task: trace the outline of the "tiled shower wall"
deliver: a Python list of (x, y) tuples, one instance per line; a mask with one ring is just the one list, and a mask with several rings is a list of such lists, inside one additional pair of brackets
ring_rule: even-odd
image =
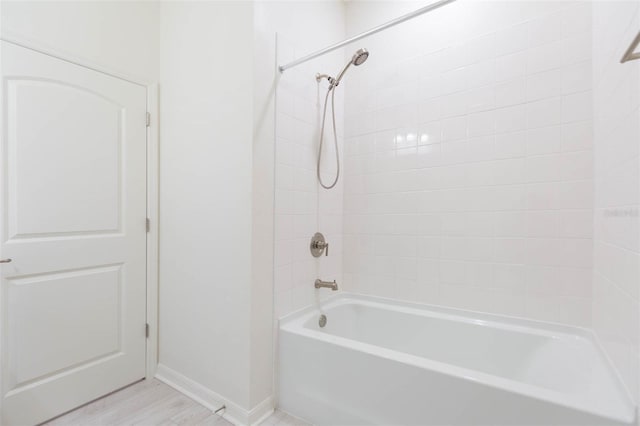
[[(592, 283), (593, 183), (591, 60), (591, 4), (586, 2), (471, 2), (462, 0), (372, 37), (361, 44), (372, 52), (368, 61), (345, 79), (344, 277), (347, 290), (416, 301), (584, 325), (590, 324)], [(419, 6), (402, 2), (348, 2), (347, 7), (348, 34), (353, 34)]]
[(595, 178), (595, 246), (593, 308), (593, 325), (608, 354), (614, 362), (627, 386), (638, 401), (640, 318), (640, 228), (639, 222), (640, 198), (640, 60), (622, 64), (618, 63), (623, 53), (640, 29), (640, 1), (599, 1), (594, 3), (593, 24)]
[[(323, 189), (317, 184), (316, 169), (321, 114), (327, 87), (326, 80), (319, 83), (315, 80), (316, 73), (325, 73), (335, 76), (345, 64), (342, 51), (338, 51), (288, 70), (281, 75), (278, 83), (276, 100), (275, 221), (274, 286), (275, 319), (316, 302), (318, 298), (328, 296), (331, 292), (325, 289), (315, 290), (314, 285), (315, 278), (342, 283), (342, 231), (343, 177), (332, 191)], [(344, 39), (344, 12), (342, 2), (328, 1), (324, 2), (283, 2), (283, 14), (292, 23), (280, 26), (278, 37), (278, 63), (283, 64), (325, 46), (328, 39)], [(335, 169), (335, 153), (331, 131), (330, 110), (327, 111), (322, 169), (324, 182), (332, 182)], [(310, 240), (315, 232), (322, 232), (329, 244), (329, 256), (313, 258), (309, 249)], [(340, 86), (335, 97), (339, 150), (342, 156), (343, 102), (344, 92)]]

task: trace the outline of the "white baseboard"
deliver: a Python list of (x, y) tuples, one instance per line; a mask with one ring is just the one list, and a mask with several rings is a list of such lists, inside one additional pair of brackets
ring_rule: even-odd
[(160, 363), (157, 368), (156, 378), (211, 410), (214, 411), (225, 405), (225, 409), (221, 414), (222, 417), (237, 426), (253, 426), (258, 424), (272, 414), (274, 410), (272, 397), (267, 398), (250, 410), (245, 409), (239, 405), (185, 376)]
[(258, 425), (261, 423), (272, 414), (274, 413), (274, 399), (271, 395), (264, 400), (260, 403), (255, 406), (249, 413), (249, 419), (248, 424), (253, 426)]

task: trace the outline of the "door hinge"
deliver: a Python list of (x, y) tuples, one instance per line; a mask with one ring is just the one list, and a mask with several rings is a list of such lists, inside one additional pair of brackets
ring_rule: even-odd
[(145, 337), (147, 338), (149, 337), (150, 329), (149, 325), (147, 322), (145, 325)]
[(146, 112), (146, 127), (149, 127), (151, 122), (151, 116), (150, 112)]
[(147, 233), (150, 232), (150, 219), (148, 218), (146, 218), (146, 231)]

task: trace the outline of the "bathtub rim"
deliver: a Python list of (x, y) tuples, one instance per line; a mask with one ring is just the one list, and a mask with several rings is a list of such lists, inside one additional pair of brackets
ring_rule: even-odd
[[(637, 418), (637, 407), (615, 368), (600, 343), (596, 334), (589, 328), (553, 322), (441, 306), (341, 291), (317, 303), (292, 312), (278, 319), (278, 328), (280, 332), (287, 332), (357, 351), (447, 375), (493, 388), (516, 393), (542, 401), (600, 417), (634, 425)], [(362, 302), (390, 306), (396, 310), (404, 309), (423, 311), (430, 311), (438, 317), (467, 323), (517, 331), (557, 338), (586, 340), (593, 345), (605, 368), (612, 376), (616, 388), (619, 392), (621, 408), (625, 407), (625, 412), (610, 410), (594, 409), (582, 399), (574, 397), (570, 394), (529, 384), (523, 382), (422, 357), (343, 337), (321, 332), (304, 326), (308, 321), (326, 309), (354, 303)]]

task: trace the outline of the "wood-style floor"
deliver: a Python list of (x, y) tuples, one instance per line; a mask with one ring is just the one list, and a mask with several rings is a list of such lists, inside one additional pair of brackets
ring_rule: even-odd
[[(231, 426), (230, 422), (160, 381), (154, 379), (149, 381), (144, 380), (92, 402), (43, 424), (42, 426), (146, 426), (174, 426), (178, 425), (187, 426), (195, 425), (212, 426)], [(308, 424), (300, 421), (280, 411), (276, 412), (262, 423), (266, 426), (308, 426)]]

